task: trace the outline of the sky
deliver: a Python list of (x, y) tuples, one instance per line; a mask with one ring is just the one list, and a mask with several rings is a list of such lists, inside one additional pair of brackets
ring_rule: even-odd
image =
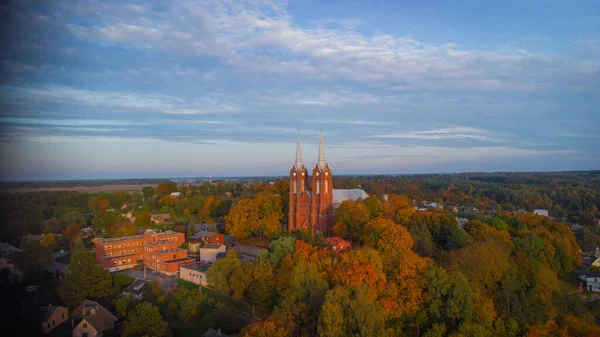
[(334, 174), (380, 174), (520, 171), (600, 170), (600, 4), (597, 0), (441, 1), (418, 0), (374, 1), (210, 1), (146, 1), (78, 0), (42, 1), (13, 0), (0, 4), (0, 180), (29, 180), (278, 175), (287, 175), (295, 159), (296, 140), (299, 131), (304, 163), (310, 171), (316, 164), (320, 132), (322, 128), (326, 158)]

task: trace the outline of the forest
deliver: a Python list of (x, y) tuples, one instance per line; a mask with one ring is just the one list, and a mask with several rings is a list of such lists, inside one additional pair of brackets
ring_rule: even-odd
[[(250, 311), (261, 319), (228, 331), (243, 336), (599, 336), (600, 308), (592, 295), (582, 290), (575, 273), (581, 264), (580, 244), (600, 244), (600, 174), (591, 172), (419, 175), (407, 176), (347, 176), (334, 178), (334, 188), (362, 188), (369, 194), (369, 198), (343, 202), (335, 211), (333, 233), (352, 242), (353, 249), (339, 255), (324, 243), (323, 236), (301, 231), (287, 232), (285, 228), (289, 188), (286, 179), (273, 179), (249, 183), (243, 181), (182, 185), (167, 181), (133, 194), (121, 192), (92, 194), (69, 192), (1, 193), (1, 239), (23, 249), (12, 261), (26, 272), (25, 284), (39, 282), (42, 266), (50, 261), (49, 250), (70, 247), (79, 264), (98, 268), (97, 273), (76, 273), (53, 282), (59, 300), (69, 306), (88, 296), (108, 301), (123, 320), (117, 332), (125, 336), (146, 335), (193, 335), (211, 328), (226, 327), (232, 304)], [(93, 245), (93, 241), (82, 241), (81, 228), (93, 228), (97, 235), (106, 237), (132, 234), (141, 228), (170, 229), (190, 234), (188, 223), (221, 223), (220, 230), (241, 240), (256, 239), (266, 247), (255, 260), (246, 260), (230, 252), (207, 271), (211, 287), (200, 293), (183, 286), (166, 291), (154, 287), (150, 297), (141, 303), (118, 296), (116, 275), (103, 273), (83, 247)], [(170, 213), (172, 222), (152, 224), (150, 214)], [(22, 237), (44, 233), (44, 240), (35, 245)], [(532, 214), (533, 209), (548, 209), (549, 217)], [(420, 208), (424, 203), (434, 202), (445, 207)], [(145, 331), (145, 321), (162, 322)], [(581, 224), (581, 230), (573, 232), (572, 224)], [(459, 226), (459, 217), (469, 221)]]

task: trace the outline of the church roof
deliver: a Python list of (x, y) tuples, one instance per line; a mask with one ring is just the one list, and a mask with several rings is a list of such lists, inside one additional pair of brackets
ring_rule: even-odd
[(334, 204), (338, 204), (344, 201), (349, 200), (356, 200), (360, 198), (367, 198), (368, 194), (361, 189), (333, 189), (333, 202)]
[(299, 171), (301, 170), (303, 166), (301, 153), (300, 140), (299, 134), (298, 132), (297, 149), (295, 164), (295, 167), (297, 171)]
[(322, 132), (321, 130), (320, 139), (319, 152), (318, 161), (318, 165), (321, 170), (324, 170), (326, 166), (326, 162), (325, 159), (323, 141), (322, 136)]

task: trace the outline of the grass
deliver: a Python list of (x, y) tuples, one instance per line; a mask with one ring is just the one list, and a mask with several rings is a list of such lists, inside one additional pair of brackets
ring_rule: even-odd
[(246, 238), (248, 239), (239, 240), (239, 242), (247, 244), (264, 248), (269, 248), (270, 239), (268, 238), (262, 238), (251, 236), (253, 237)]
[(195, 291), (197, 290), (199, 286), (191, 282), (179, 279), (177, 281), (178, 284), (188, 290)]

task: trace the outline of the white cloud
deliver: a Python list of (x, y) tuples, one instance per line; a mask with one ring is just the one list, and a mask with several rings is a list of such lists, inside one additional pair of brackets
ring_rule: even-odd
[(445, 128), (434, 130), (422, 131), (400, 132), (382, 135), (374, 135), (373, 138), (400, 138), (407, 139), (430, 140), (466, 140), (489, 141), (495, 140), (490, 136), (488, 131), (479, 128), (465, 127), (456, 127), (454, 128)]

